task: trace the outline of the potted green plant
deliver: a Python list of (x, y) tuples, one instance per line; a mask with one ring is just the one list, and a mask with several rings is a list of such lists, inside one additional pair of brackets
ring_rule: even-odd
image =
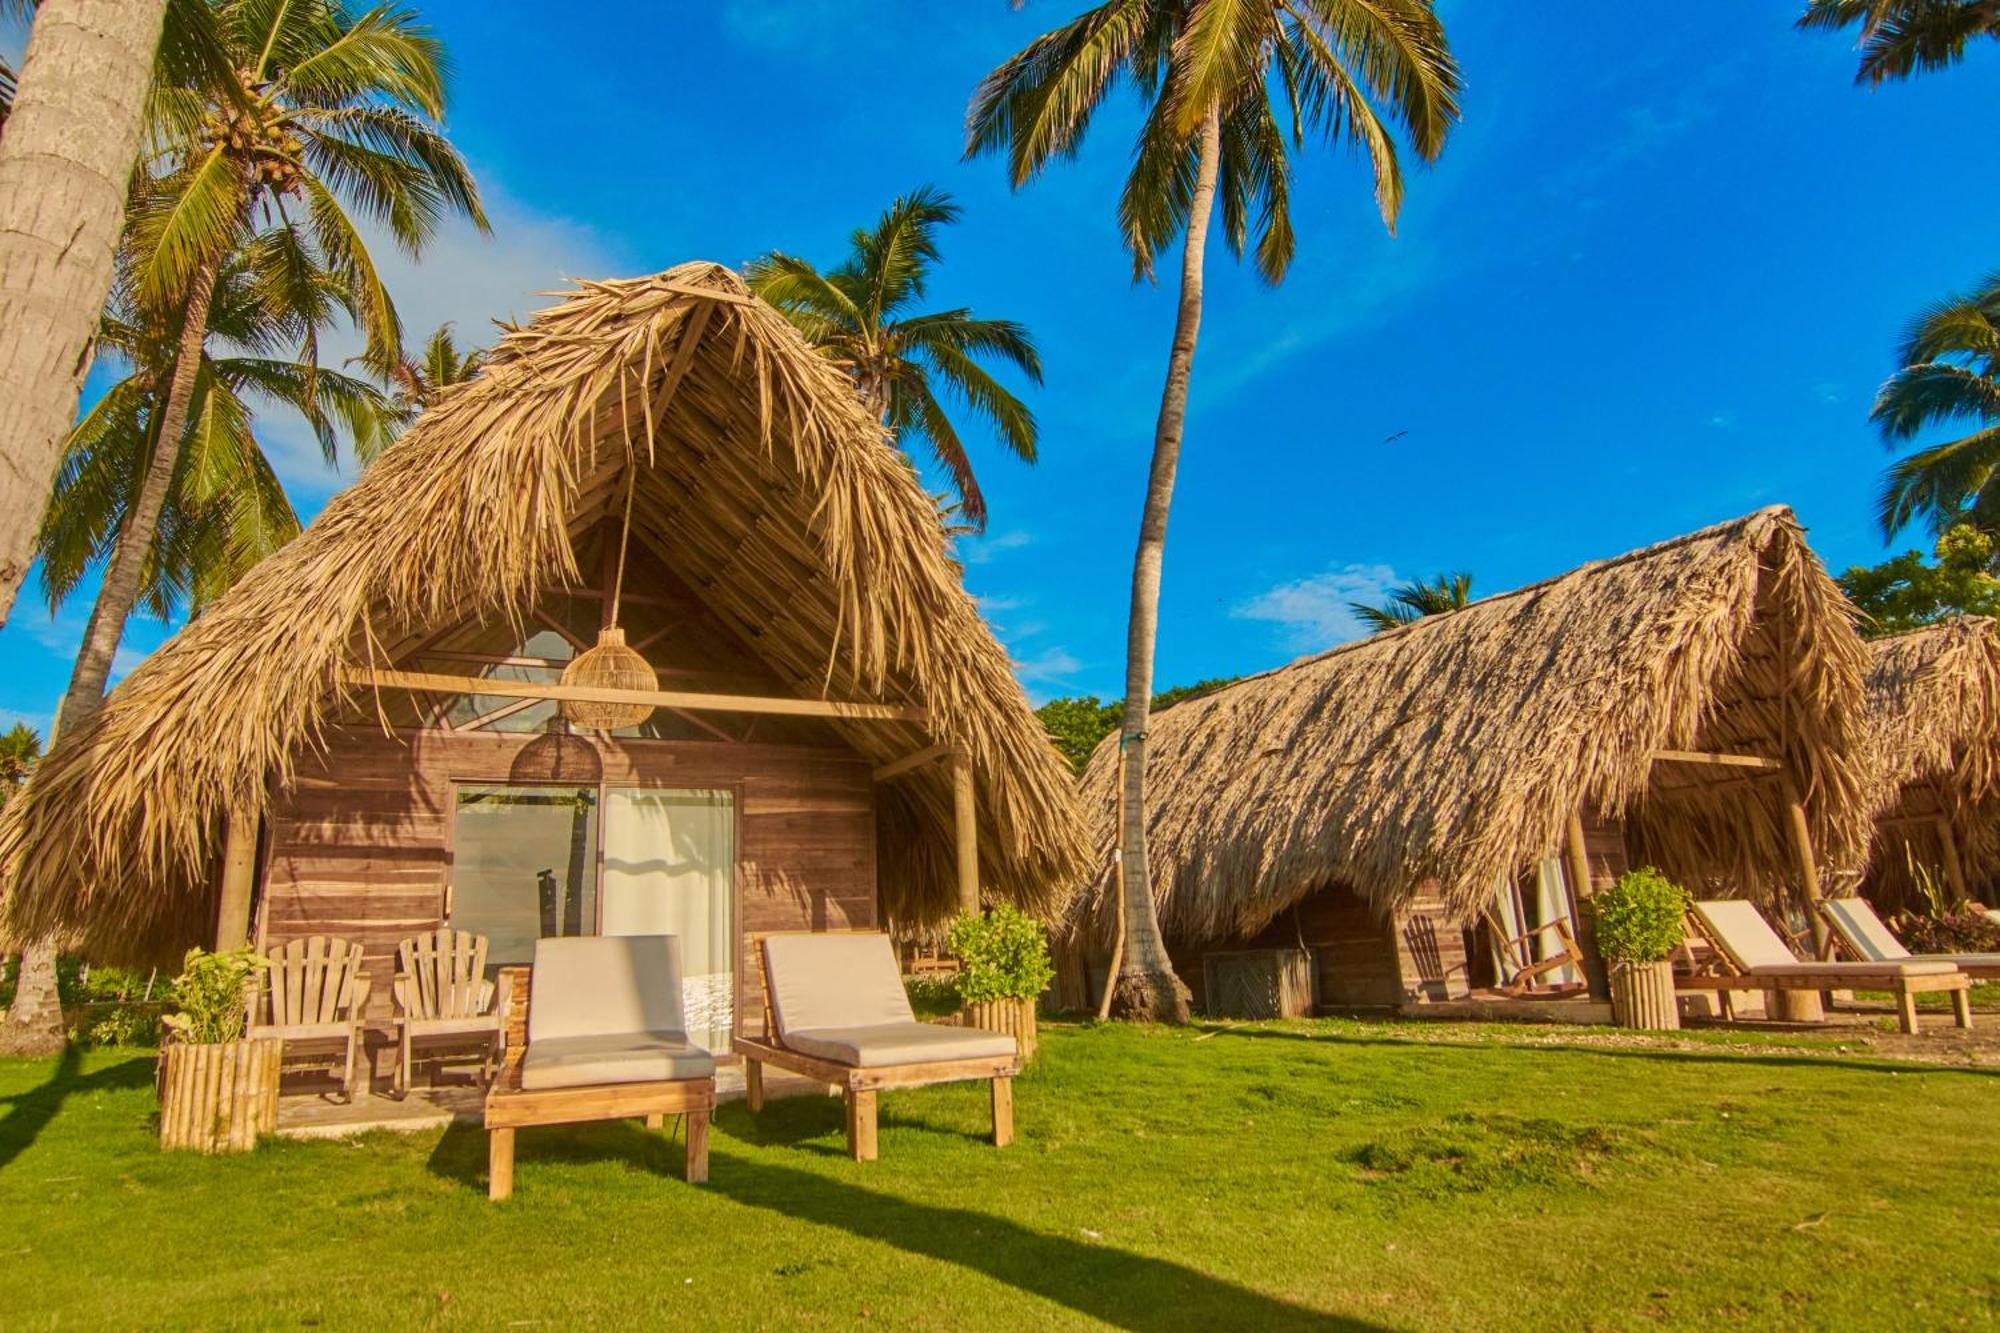
[(1589, 899), (1598, 949), (1606, 963), (1614, 1016), (1620, 1027), (1675, 1030), (1680, 1027), (1670, 957), (1685, 936), (1685, 915), (1690, 901), (1688, 893), (1651, 866), (1625, 872), (1614, 885)]
[(275, 1039), (246, 1040), (246, 1007), (265, 960), (247, 947), (219, 953), (191, 949), (170, 988), (175, 1010), (163, 1018), (169, 1036), (161, 1049), (161, 1147), (214, 1153), (248, 1151), (260, 1134), (276, 1129), (280, 1043)]
[(956, 984), (963, 1007), (961, 1022), (968, 1026), (1015, 1035), (1023, 1061), (1033, 1058), (1036, 1047), (1036, 1001), (1055, 976), (1043, 924), (1004, 902), (985, 914), (967, 913), (950, 926), (949, 941), (962, 966)]

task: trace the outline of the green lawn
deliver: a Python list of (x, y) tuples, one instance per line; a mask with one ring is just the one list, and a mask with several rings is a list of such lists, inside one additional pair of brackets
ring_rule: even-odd
[(1829, 1043), (1780, 1053), (1729, 1037), (1658, 1047), (1575, 1034), (1330, 1020), (1220, 1031), (1053, 1028), (1038, 1066), (1018, 1084), (1019, 1144), (1001, 1153), (983, 1144), (984, 1087), (953, 1087), (884, 1096), (880, 1162), (859, 1166), (842, 1157), (838, 1104), (818, 1097), (777, 1102), (755, 1124), (738, 1105), (720, 1113), (709, 1187), (681, 1183), (678, 1146), (630, 1125), (522, 1131), (516, 1197), (496, 1207), (483, 1198), (484, 1137), (474, 1129), (327, 1143), (271, 1143), (246, 1158), (163, 1156), (151, 1140), (151, 1058), (109, 1051), (53, 1062), (0, 1062), (0, 1326), (28, 1327), (664, 1324), (1037, 1328), (1098, 1322), (1132, 1328), (1692, 1326), (1940, 1327), (2000, 1319), (2000, 1068), (1930, 1067), (1836, 1054)]

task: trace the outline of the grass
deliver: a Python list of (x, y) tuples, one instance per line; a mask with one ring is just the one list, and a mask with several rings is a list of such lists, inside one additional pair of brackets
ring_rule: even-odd
[(885, 1095), (879, 1163), (845, 1160), (837, 1104), (817, 1097), (776, 1102), (755, 1122), (737, 1105), (720, 1112), (709, 1187), (680, 1183), (678, 1145), (628, 1124), (522, 1132), (516, 1197), (497, 1207), (483, 1199), (484, 1136), (470, 1129), (329, 1143), (271, 1142), (245, 1158), (163, 1156), (151, 1139), (151, 1058), (116, 1051), (0, 1065), (0, 1242), (8, 1326), (352, 1326), (795, 1325), (1021, 1329), (1098, 1323), (1133, 1328), (1789, 1326), (1950, 1327), (2000, 1318), (2000, 1178), (1990, 1163), (2000, 1070), (1900, 1064), (1809, 1046), (1778, 1052), (1720, 1034), (1665, 1046), (1595, 1042), (1583, 1034), (1329, 1020), (1212, 1030), (1049, 1027), (1039, 1065), (1018, 1084), (1019, 1144), (999, 1153), (977, 1140), (987, 1121), (983, 1086)]

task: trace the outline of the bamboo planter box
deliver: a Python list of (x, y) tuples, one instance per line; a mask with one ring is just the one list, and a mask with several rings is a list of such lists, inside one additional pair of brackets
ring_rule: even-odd
[(960, 1016), (960, 1025), (1015, 1036), (1022, 1063), (1031, 1060), (1035, 1053), (1037, 1042), (1036, 1002), (1031, 999), (1003, 999), (966, 1004)]
[(1637, 963), (1614, 961), (1608, 963), (1607, 970), (1614, 1016), (1617, 1025), (1626, 1028), (1653, 1030), (1678, 1030), (1680, 1026), (1671, 961)]
[(171, 1042), (161, 1052), (160, 1097), (161, 1102), (160, 1147), (214, 1154), (250, 1151), (260, 1135), (276, 1130), (281, 1042), (272, 1038), (207, 1044)]

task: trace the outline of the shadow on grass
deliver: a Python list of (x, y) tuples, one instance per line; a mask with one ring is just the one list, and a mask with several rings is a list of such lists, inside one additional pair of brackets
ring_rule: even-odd
[(0, 1099), (0, 1104), (9, 1108), (0, 1120), (0, 1170), (8, 1166), (34, 1143), (71, 1095), (91, 1091), (145, 1087), (153, 1080), (153, 1063), (143, 1057), (125, 1060), (88, 1075), (79, 1074), (82, 1056), (78, 1047), (69, 1045), (55, 1063), (47, 1080), (35, 1087)]
[[(989, 1213), (930, 1204), (729, 1151), (712, 1142), (710, 1182), (695, 1188), (737, 1204), (813, 1224), (973, 1272), (1112, 1326), (1127, 1329), (1215, 1328), (1374, 1330), (1383, 1326), (1309, 1309), (1169, 1260), (1053, 1235)], [(619, 1159), (662, 1178), (662, 1187), (679, 1185), (685, 1146), (672, 1132), (647, 1131), (630, 1121), (542, 1128), (517, 1139), (517, 1170), (531, 1178), (537, 1163), (596, 1163)], [(484, 1192), (486, 1136), (473, 1125), (454, 1125), (443, 1134), (428, 1163), (432, 1172)], [(731, 1116), (729, 1129), (755, 1143), (783, 1143), (783, 1138), (760, 1139), (750, 1116)], [(894, 1183), (893, 1169), (877, 1164), (858, 1168)]]
[(1733, 1048), (1722, 1046), (1709, 1050), (1615, 1047), (1565, 1043), (1525, 1044), (1327, 1034), (1217, 1027), (1209, 1034), (1219, 1039), (1286, 1041), (1325, 1046), (1417, 1047), (1457, 1051), (1500, 1049), (1516, 1049), (1626, 1060), (1639, 1060), (1677, 1064), (1702, 1064), (1761, 1065), (1786, 1068), (1806, 1066), (1865, 1073), (1961, 1075), (1987, 1079), (2000, 1077), (2000, 1067), (1937, 1064), (1919, 1059), (1893, 1060), (1764, 1052), (1730, 1053)]

